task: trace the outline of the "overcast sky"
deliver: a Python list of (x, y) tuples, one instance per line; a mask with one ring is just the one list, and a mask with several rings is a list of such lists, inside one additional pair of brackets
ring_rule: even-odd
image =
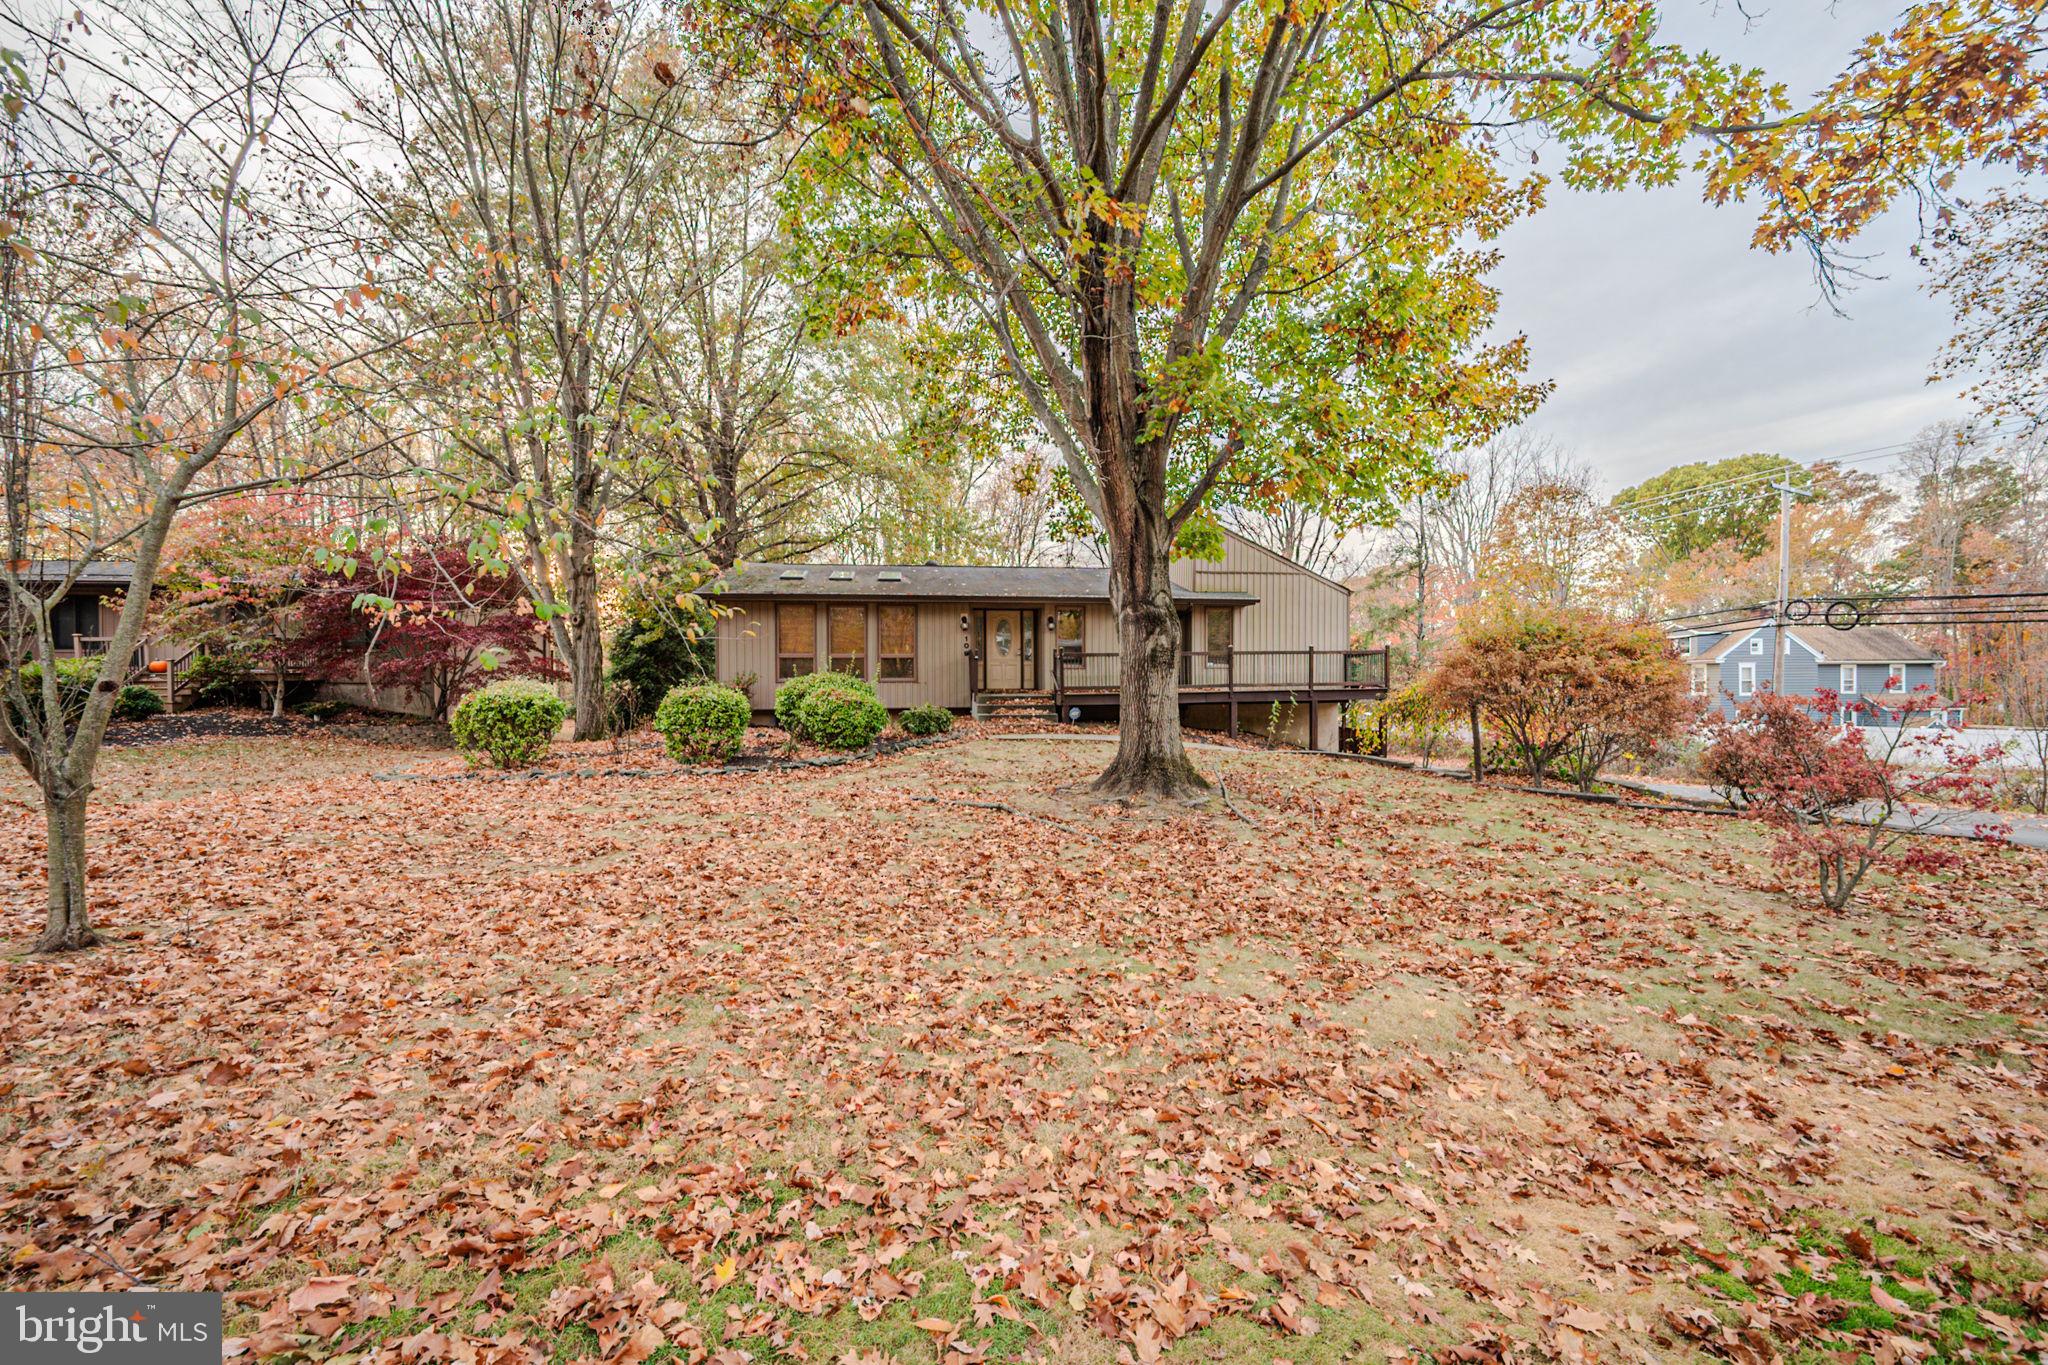
[[(1529, 336), (1533, 377), (1555, 380), (1555, 393), (1526, 424), (1594, 467), (1610, 493), (1679, 463), (1763, 450), (1808, 460), (1894, 444), (1930, 422), (1968, 415), (1955, 383), (1928, 385), (1930, 364), (1952, 327), (1946, 307), (1922, 289), (1924, 270), (1907, 255), (1917, 232), (1909, 214), (1894, 214), (1866, 236), (1858, 250), (1878, 254), (1866, 268), (1883, 277), (1865, 282), (1845, 299), (1846, 319), (1821, 304), (1804, 256), (1769, 256), (1747, 246), (1756, 216), (1747, 206), (1710, 207), (1696, 184), (1604, 195), (1576, 194), (1554, 186), (1549, 206), (1502, 238), (1500, 329)], [(1704, 46), (1762, 67), (1787, 83), (1796, 100), (1829, 81), (1861, 39), (1888, 26), (1898, 7), (1869, 0), (1780, 0), (1748, 24), (1732, 5), (1669, 0), (1667, 31), (1690, 47)]]

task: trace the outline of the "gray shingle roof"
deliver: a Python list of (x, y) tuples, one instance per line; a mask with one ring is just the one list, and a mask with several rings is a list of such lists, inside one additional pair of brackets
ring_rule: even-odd
[[(133, 565), (132, 561), (109, 561), (93, 560), (86, 563), (80, 571), (75, 586), (79, 588), (125, 588), (132, 579)], [(31, 560), (25, 570), (17, 570), (18, 577), (32, 586), (52, 586), (63, 580), (76, 561), (69, 560)]]
[[(1786, 632), (1817, 655), (1821, 663), (1925, 663), (1939, 661), (1939, 654), (1909, 640), (1899, 632), (1882, 626), (1864, 625), (1843, 630), (1810, 622), (1785, 627)], [(1732, 632), (1729, 637), (1689, 660), (1698, 663), (1718, 663), (1739, 648), (1746, 648), (1745, 642), (1757, 629), (1768, 629), (1768, 621), (1748, 621), (1718, 628)]]
[[(710, 587), (709, 592), (727, 597), (884, 598), (959, 600), (1108, 601), (1108, 570), (1089, 567), (1021, 566), (778, 564), (768, 563), (737, 566)], [(1175, 586), (1174, 600), (1193, 603), (1246, 604), (1259, 600), (1249, 593), (1193, 590)]]
[(1913, 642), (1895, 630), (1880, 626), (1859, 626), (1846, 630), (1809, 624), (1786, 628), (1794, 637), (1820, 655), (1821, 663), (1883, 663), (1934, 662), (1940, 658), (1938, 653)]

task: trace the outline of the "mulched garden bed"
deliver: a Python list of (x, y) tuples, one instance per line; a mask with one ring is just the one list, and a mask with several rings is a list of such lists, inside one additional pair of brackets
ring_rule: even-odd
[(239, 707), (210, 707), (135, 721), (120, 721), (110, 726), (105, 741), (108, 746), (126, 747), (221, 739), (243, 739), (318, 734), (364, 742), (415, 748), (445, 748), (451, 745), (448, 727), (442, 722), (349, 709), (322, 720), (292, 712), (280, 718), (263, 711)]
[(322, 727), (320, 723), (295, 714), (276, 719), (266, 713), (242, 709), (216, 708), (121, 722), (109, 726), (104, 743), (115, 747), (176, 743), (219, 738), (255, 738), (303, 734)]

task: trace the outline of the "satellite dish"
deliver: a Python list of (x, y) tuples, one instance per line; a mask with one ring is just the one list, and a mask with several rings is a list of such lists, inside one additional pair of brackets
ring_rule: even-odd
[(1077, 706), (1069, 706), (1067, 710), (1067, 720), (1071, 723), (1078, 723), (1081, 717), (1081, 708)]

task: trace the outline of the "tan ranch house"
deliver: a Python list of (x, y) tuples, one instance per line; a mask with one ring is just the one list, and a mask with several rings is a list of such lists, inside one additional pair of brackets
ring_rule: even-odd
[[(867, 677), (892, 711), (927, 703), (977, 715), (1024, 712), (1086, 720), (1114, 720), (1120, 673), (1119, 640), (1103, 567), (789, 564), (771, 563), (736, 567), (710, 590), (722, 613), (716, 627), (717, 679), (746, 685), (756, 713), (770, 713), (778, 681), (826, 668)], [(1184, 723), (1196, 728), (1262, 733), (1276, 723), (1284, 740), (1326, 750), (1338, 747), (1342, 704), (1385, 695), (1387, 652), (1349, 649), (1350, 591), (1346, 586), (1227, 531), (1221, 560), (1175, 560), (1170, 575), (1182, 622), (1181, 704)]]

